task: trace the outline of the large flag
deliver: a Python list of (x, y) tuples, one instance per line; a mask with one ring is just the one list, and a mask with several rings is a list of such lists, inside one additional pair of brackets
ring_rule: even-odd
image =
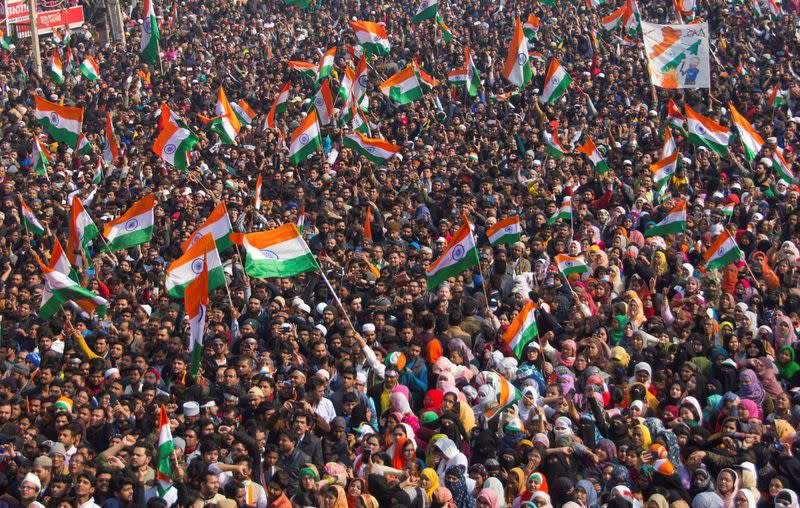
[(367, 72), (368, 67), (365, 56), (363, 53), (357, 65), (353, 78), (347, 102), (345, 103), (347, 112), (350, 110), (349, 106), (355, 104), (362, 104), (362, 100), (366, 97), (366, 93), (369, 82)]
[(430, 264), (426, 272), (428, 290), (433, 290), (448, 279), (479, 263), (478, 253), (470, 223), (464, 223), (451, 238), (444, 251), (439, 258)]
[(697, 145), (704, 146), (723, 157), (728, 151), (728, 146), (731, 135), (730, 130), (717, 123), (709, 118), (703, 116), (696, 112), (690, 107), (685, 105), (688, 128), (688, 137), (689, 141)]
[(644, 237), (661, 236), (669, 234), (675, 234), (686, 230), (686, 202), (682, 201), (677, 206), (672, 209), (664, 219), (657, 224), (647, 229), (644, 233)]
[(487, 229), (486, 233), (491, 245), (512, 244), (521, 241), (521, 228), (519, 215), (513, 215), (505, 219), (499, 221), (493, 226)]
[(54, 243), (50, 258), (49, 267), (54, 270), (67, 276), (72, 280), (78, 282), (79, 278), (77, 274), (71, 265), (66, 255), (58, 238), (54, 236)]
[(377, 55), (387, 54), (391, 51), (391, 46), (385, 27), (378, 23), (366, 21), (350, 21), (349, 23), (354, 32), (359, 43), (367, 52)]
[(172, 122), (167, 122), (162, 130), (159, 134), (153, 146), (153, 152), (175, 168), (188, 171), (190, 160), (189, 154), (195, 145), (199, 140), (196, 135), (186, 128)]
[(318, 76), (318, 65), (310, 62), (290, 60), (286, 62), (290, 68), (297, 71), (304, 76), (305, 76), (313, 81), (316, 81)]
[(117, 141), (113, 124), (111, 117), (111, 111), (109, 110), (106, 115), (105, 128), (105, 144), (103, 150), (103, 159), (106, 164), (115, 166), (119, 159), (120, 153), (119, 145)]
[(167, 268), (165, 287), (170, 297), (177, 298), (182, 298), (188, 284), (200, 275), (204, 266), (204, 258), (208, 273), (209, 287), (210, 291), (225, 284), (225, 275), (214, 240), (211, 234), (205, 234), (195, 242), (177, 259)]
[(680, 152), (674, 151), (671, 155), (655, 163), (651, 164), (650, 168), (652, 173), (652, 178), (658, 190), (662, 195), (667, 186), (671, 177), (674, 175), (677, 165), (677, 163)]
[(428, 19), (433, 19), (437, 16), (438, 0), (421, 0), (416, 12), (412, 19), (412, 23), (419, 26), (421, 22)]
[(538, 17), (530, 13), (526, 21), (523, 25), (523, 31), (525, 35), (529, 40), (537, 37), (540, 26), (541, 21)]
[(519, 18), (516, 17), (514, 33), (508, 51), (504, 67), (503, 74), (508, 81), (521, 88), (531, 81), (532, 75), (532, 70), (529, 63), (528, 44)]
[(256, 114), (244, 100), (240, 100), (236, 102), (230, 103), (231, 108), (239, 121), (241, 125), (251, 125), (256, 117)]
[(609, 169), (607, 163), (595, 145), (592, 139), (587, 136), (586, 141), (583, 145), (577, 147), (576, 150), (589, 158), (595, 170), (600, 174), (606, 173)]
[(414, 60), (412, 60), (411, 64), (424, 93), (431, 91), (435, 87), (440, 83), (436, 80), (429, 74)]
[(232, 239), (245, 249), (245, 273), (254, 278), (266, 278), (289, 277), (312, 270), (320, 270), (316, 259), (303, 239), (297, 227), (292, 223), (287, 223), (273, 230), (244, 234), (235, 234)]
[(320, 60), (317, 71), (317, 81), (319, 82), (325, 79), (331, 75), (335, 61), (336, 47), (333, 47), (324, 53)]
[(764, 144), (764, 140), (755, 130), (745, 117), (741, 115), (732, 103), (728, 103), (732, 119), (737, 130), (748, 160), (750, 163), (754, 160)]
[(667, 118), (668, 124), (673, 126), (681, 130), (684, 130), (686, 125), (686, 120), (684, 116), (673, 100), (669, 98), (668, 105), (668, 116)]
[(588, 273), (589, 269), (584, 260), (583, 256), (571, 256), (564, 254), (559, 254), (554, 257), (558, 270), (566, 276), (574, 274)]
[(159, 484), (159, 491), (166, 491), (172, 484), (172, 468), (171, 461), (174, 450), (174, 443), (171, 431), (170, 422), (165, 406), (162, 404), (160, 408), (158, 451), (157, 458), (156, 479)]
[(47, 168), (51, 165), (52, 155), (48, 149), (38, 136), (34, 136), (34, 140), (32, 154), (32, 163), (36, 174), (42, 176), (47, 174)]
[(677, 144), (673, 136), (670, 128), (666, 128), (664, 131), (664, 141), (661, 152), (661, 159), (667, 158), (677, 151)]
[(319, 120), (320, 126), (326, 126), (332, 122), (333, 112), (333, 98), (328, 79), (326, 79), (320, 87), (312, 102), (312, 107), (316, 110)]
[[(648, 61), (649, 76), (653, 85), (663, 88), (674, 89), (685, 89), (706, 88), (710, 87), (710, 65), (709, 61), (708, 24), (704, 22), (685, 25), (662, 25), (642, 22), (643, 40)], [(635, 15), (626, 19), (635, 20)]]
[(105, 314), (107, 301), (94, 293), (82, 287), (78, 283), (71, 279), (67, 275), (53, 269), (43, 263), (38, 255), (34, 254), (44, 277), (44, 289), (42, 294), (39, 315), (41, 319), (47, 320), (57, 313), (63, 304), (72, 299), (81, 309), (90, 314), (95, 311), (101, 316)]
[(495, 373), (491, 373), (499, 378), (500, 389), (498, 394), (498, 405), (489, 409), (484, 412), (484, 416), (487, 421), (502, 413), (506, 409), (516, 404), (522, 396), (522, 392), (518, 389), (509, 381), (501, 375)]
[(548, 225), (552, 225), (559, 220), (563, 220), (572, 222), (572, 212), (571, 196), (565, 196), (562, 201), (562, 205), (560, 207), (547, 222)]
[(355, 151), (377, 165), (383, 164), (399, 151), (403, 148), (378, 138), (370, 138), (357, 131), (344, 137), (343, 141), (343, 145)]
[(460, 68), (448, 72), (448, 82), (453, 86), (457, 86), (461, 84), (466, 84), (468, 76), (467, 69)]
[(275, 119), (276, 114), (282, 113), (286, 111), (289, 97), (290, 82), (287, 82), (277, 96), (267, 115), (267, 126), (270, 128), (276, 128)]
[(312, 110), (298, 127), (294, 131), (291, 137), (289, 151), (289, 163), (297, 165), (308, 158), (312, 153), (322, 146), (322, 143), (319, 124), (317, 120), (316, 110)]
[(21, 195), (19, 197), (21, 209), (21, 217), (26, 231), (35, 235), (43, 235), (45, 231), (45, 228), (26, 204)]
[(78, 195), (74, 195), (72, 199), (70, 216), (69, 231), (67, 243), (67, 256), (71, 265), (79, 268), (83, 267), (81, 250), (86, 254), (86, 258), (90, 259), (88, 248), (89, 243), (99, 235), (99, 230), (85, 209)]
[(416, 74), (411, 66), (407, 65), (406, 67), (388, 79), (379, 86), (381, 92), (399, 104), (403, 105), (418, 100), (423, 96), (422, 89)]
[(154, 66), (159, 60), (159, 55), (160, 33), (153, 3), (154, 0), (144, 0), (142, 23), (141, 49), (142, 59)]
[(561, 143), (558, 137), (558, 127), (553, 127), (552, 134), (544, 131), (543, 136), (545, 141), (547, 154), (557, 160), (561, 157), (568, 151)]
[(45, 100), (37, 95), (35, 99), (36, 108), (35, 113), (36, 123), (46, 127), (50, 135), (57, 141), (65, 143), (74, 149), (77, 143), (78, 137), (82, 130), (82, 125), (84, 108), (64, 106)]
[(627, 4), (623, 4), (608, 15), (602, 18), (601, 23), (603, 26), (604, 30), (611, 32), (620, 26), (622, 22), (626, 12)]
[(204, 257), (201, 273), (193, 280), (188, 284), (184, 293), (184, 303), (189, 322), (190, 337), (189, 341), (190, 361), (190, 366), (189, 371), (192, 378), (196, 377), (199, 369), (203, 345), (203, 337), (205, 332), (206, 314), (208, 303), (208, 286), (209, 282), (207, 265)]
[(477, 68), (472, 58), (469, 48), (465, 48), (465, 67), (467, 75), (466, 76), (466, 89), (468, 96), (473, 97), (477, 96), (480, 85), (480, 76)]
[(776, 147), (773, 151), (772, 155), (773, 167), (776, 171), (781, 179), (785, 180), (788, 184), (793, 184), (795, 176), (792, 171), (789, 163), (786, 161), (778, 147)]
[(739, 260), (742, 256), (742, 252), (738, 247), (735, 240), (727, 229), (717, 237), (707, 251), (703, 254), (707, 270), (723, 268), (731, 263)]
[(226, 206), (224, 201), (220, 201), (208, 217), (192, 235), (182, 245), (182, 250), (186, 251), (197, 241), (206, 234), (211, 234), (215, 242), (218, 251), (222, 253), (233, 245), (230, 236), (233, 230), (227, 210)]
[(337, 95), (347, 104), (350, 98), (351, 89), (355, 78), (355, 72), (353, 68), (348, 65), (345, 69), (344, 73), (340, 78), (340, 85), (337, 91)]
[(360, 105), (351, 105), (351, 111), (350, 115), (352, 119), (351, 125), (354, 132), (359, 132), (371, 138), (371, 130), (369, 122), (368, 122)]
[(86, 56), (82, 63), (80, 64), (79, 69), (82, 75), (86, 77), (89, 81), (95, 82), (100, 79), (100, 73), (99, 66), (97, 62), (94, 58), (90, 56)]
[(521, 311), (511, 323), (503, 335), (503, 339), (506, 344), (514, 353), (517, 358), (521, 358), (528, 344), (529, 344), (538, 337), (538, 329), (535, 317), (535, 306), (532, 301), (526, 300)]
[(54, 48), (51, 54), (47, 70), (50, 77), (55, 83), (59, 85), (63, 83), (64, 79), (64, 75), (62, 62), (60, 58), (57, 53), (57, 50)]
[(552, 59), (549, 66), (545, 79), (542, 93), (539, 98), (539, 101), (545, 104), (552, 104), (562, 97), (571, 83), (572, 79), (568, 72), (563, 68), (557, 60)]
[(151, 193), (135, 203), (120, 217), (108, 223), (104, 228), (103, 236), (106, 238), (108, 250), (115, 251), (130, 248), (150, 241), (153, 234), (155, 198)]
[(215, 114), (218, 115), (207, 122), (207, 129), (218, 134), (222, 143), (232, 145), (241, 128), (241, 124), (233, 110), (221, 85), (218, 92), (218, 98), (215, 107)]

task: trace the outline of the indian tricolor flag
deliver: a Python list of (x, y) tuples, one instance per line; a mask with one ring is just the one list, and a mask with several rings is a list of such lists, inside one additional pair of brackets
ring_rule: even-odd
[(240, 123), (244, 125), (251, 125), (256, 117), (256, 114), (247, 103), (243, 100), (239, 100), (238, 102), (234, 102), (230, 104), (233, 111)]
[(151, 193), (135, 203), (120, 217), (105, 225), (103, 235), (106, 239), (107, 248), (110, 252), (130, 248), (150, 241), (153, 234), (155, 198)]
[(559, 254), (554, 257), (558, 270), (566, 276), (577, 274), (588, 273), (589, 269), (584, 260), (583, 256), (571, 256), (564, 254)]
[(661, 152), (661, 159), (664, 159), (670, 156), (677, 151), (677, 144), (672, 134), (671, 129), (667, 128), (664, 131), (664, 141)]
[(244, 234), (236, 234), (232, 237), (236, 243), (245, 249), (245, 273), (249, 276), (255, 278), (266, 278), (289, 277), (312, 270), (320, 270), (316, 259), (303, 239), (297, 227), (292, 223), (287, 223), (273, 230)]
[(320, 87), (312, 102), (312, 107), (315, 109), (318, 116), (320, 125), (325, 126), (332, 122), (333, 112), (333, 98), (328, 79), (326, 79)]
[(49, 319), (59, 311), (65, 302), (74, 301), (81, 309), (90, 314), (97, 310), (98, 315), (103, 316), (108, 302), (103, 298), (84, 288), (65, 274), (55, 270), (44, 264), (38, 255), (34, 254), (44, 277), (44, 289), (42, 294), (39, 315), (41, 319)]
[(728, 218), (732, 217), (736, 204), (733, 202), (728, 202), (720, 207), (722, 213), (724, 217)]
[(424, 93), (430, 91), (440, 83), (435, 79), (420, 66), (416, 61), (417, 60), (412, 60), (411, 64), (415, 73), (416, 74)]
[(791, 169), (791, 165), (784, 158), (779, 148), (776, 147), (773, 151), (772, 157), (773, 167), (776, 171), (781, 179), (785, 180), (787, 183), (792, 184), (795, 177)]
[(93, 145), (91, 144), (83, 133), (80, 133), (78, 138), (76, 147), (76, 151), (78, 155), (85, 155), (90, 154), (93, 150)]
[(57, 53), (57, 49), (53, 49), (49, 62), (47, 71), (51, 79), (57, 84), (62, 84), (64, 79), (63, 67), (62, 62), (60, 58)]
[(714, 241), (707, 251), (703, 254), (707, 270), (723, 268), (731, 263), (738, 261), (742, 256), (742, 252), (738, 247), (735, 240), (726, 228)]
[(21, 195), (19, 197), (21, 209), (21, 215), (26, 231), (35, 235), (43, 235), (45, 231), (45, 228), (26, 204)]
[(557, 160), (561, 157), (568, 151), (560, 142), (558, 136), (558, 128), (554, 126), (552, 133), (544, 132), (543, 134), (545, 141), (547, 154)]
[(232, 246), (232, 241), (230, 236), (233, 231), (228, 212), (224, 201), (220, 201), (209, 216), (193, 234), (182, 245), (182, 250), (187, 251), (197, 241), (207, 234), (211, 234), (219, 252), (223, 252)]
[(160, 408), (159, 425), (159, 433), (156, 474), (156, 479), (159, 484), (159, 491), (166, 491), (172, 484), (172, 467), (171, 462), (175, 447), (171, 431), (170, 422), (165, 406), (162, 404)]
[(603, 157), (591, 138), (587, 137), (586, 142), (582, 145), (577, 147), (576, 150), (589, 158), (595, 170), (600, 174), (606, 173), (609, 169), (606, 161)]
[(67, 276), (74, 281), (78, 282), (79, 278), (77, 274), (70, 264), (70, 263), (64, 251), (58, 238), (54, 236), (54, 244), (51, 252), (50, 261), (48, 266), (52, 269)]
[(529, 62), (527, 37), (526, 39), (519, 17), (515, 19), (515, 27), (513, 36), (508, 51), (504, 66), (503, 74), (506, 79), (518, 87), (524, 87), (532, 79), (532, 71)]
[(396, 154), (402, 147), (378, 138), (370, 138), (357, 131), (350, 134), (343, 139), (343, 145), (355, 151), (377, 165), (382, 164)]
[(767, 0), (769, 9), (770, 15), (773, 19), (781, 17), (782, 13), (781, 8), (776, 2), (775, 0)]
[(47, 169), (51, 164), (52, 156), (48, 149), (38, 136), (34, 136), (34, 140), (32, 154), (32, 161), (35, 173), (41, 176), (46, 175)]
[(503, 335), (503, 339), (506, 344), (514, 353), (517, 358), (521, 358), (527, 345), (537, 338), (538, 334), (538, 329), (535, 316), (535, 304), (531, 301), (527, 299), (521, 311), (511, 323)]
[(254, 207), (256, 210), (260, 210), (262, 201), (261, 199), (262, 187), (262, 176), (259, 172), (256, 183), (254, 203)]
[(448, 82), (453, 86), (457, 86), (467, 82), (468, 74), (466, 69), (456, 69), (448, 72)]
[(88, 249), (88, 245), (99, 235), (99, 230), (85, 209), (77, 194), (72, 197), (69, 228), (66, 253), (71, 265), (79, 268), (83, 267), (83, 256), (81, 252), (85, 253), (86, 258), (90, 260)]
[(529, 39), (536, 38), (540, 27), (541, 19), (534, 15), (535, 14), (530, 14), (527, 19), (523, 26), (523, 31), (526, 37)]
[(572, 82), (571, 76), (557, 60), (551, 59), (545, 79), (543, 91), (539, 98), (540, 102), (548, 105), (552, 104), (563, 96), (569, 86)]
[(472, 58), (469, 48), (465, 48), (465, 65), (467, 73), (466, 84), (467, 94), (471, 97), (477, 96), (480, 85), (480, 76), (477, 68)]
[(677, 162), (680, 152), (674, 151), (671, 155), (651, 165), (650, 168), (652, 174), (652, 178), (657, 188), (662, 195), (668, 184), (670, 179), (674, 174), (677, 166)]
[(82, 125), (84, 108), (64, 106), (48, 101), (36, 95), (35, 100), (36, 108), (35, 113), (36, 123), (46, 127), (50, 135), (57, 141), (65, 143), (74, 149), (77, 143), (78, 137), (82, 130)]
[(686, 119), (680, 110), (671, 98), (668, 102), (667, 120), (669, 125), (671, 125), (681, 130), (684, 130), (686, 125)]
[(103, 159), (106, 164), (111, 165), (115, 165), (119, 159), (120, 153), (119, 145), (117, 141), (111, 115), (111, 111), (109, 110), (106, 115), (105, 128), (105, 144), (103, 150)]
[(464, 223), (452, 237), (440, 257), (431, 264), (426, 271), (428, 290), (433, 290), (449, 278), (457, 275), (467, 269), (478, 264), (478, 254), (470, 223)]
[(320, 60), (317, 71), (317, 82), (321, 81), (331, 75), (334, 66), (335, 60), (336, 50), (335, 46), (324, 53)]
[(401, 105), (408, 104), (421, 98), (423, 94), (419, 81), (416, 74), (411, 66), (407, 65), (406, 67), (388, 79), (379, 86), (381, 92), (385, 95)]
[(207, 129), (218, 134), (222, 143), (232, 145), (241, 128), (241, 124), (228, 101), (223, 89), (220, 85), (218, 92), (218, 99), (214, 109), (217, 116), (209, 120), (207, 124)]
[(199, 140), (196, 135), (187, 128), (182, 127), (177, 124), (172, 122), (167, 122), (158, 136), (153, 146), (153, 152), (175, 168), (188, 171), (190, 160), (189, 154), (195, 145)]
[(487, 421), (502, 413), (506, 409), (517, 403), (522, 396), (522, 392), (513, 385), (512, 383), (502, 376), (496, 373), (491, 373), (499, 378), (499, 382), (498, 405), (486, 410), (484, 414)]
[(144, 0), (142, 20), (142, 33), (140, 47), (143, 60), (154, 66), (159, 60), (159, 47), (160, 33), (153, 3), (155, 0)]
[(352, 85), (355, 79), (355, 71), (351, 66), (347, 66), (343, 75), (340, 79), (340, 85), (337, 91), (337, 95), (346, 103), (349, 101)]
[(347, 104), (347, 108), (349, 111), (349, 105), (354, 104), (361, 104), (369, 83), (367, 72), (367, 64), (365, 56), (362, 54), (356, 68), (349, 95)]
[(685, 105), (688, 130), (688, 137), (689, 141), (697, 145), (706, 147), (721, 156), (723, 156), (727, 153), (729, 141), (731, 136), (730, 130), (717, 123), (709, 118), (703, 116), (693, 110), (690, 106)]
[(774, 108), (779, 107), (784, 103), (783, 94), (781, 88), (780, 83), (776, 83), (769, 91), (767, 96), (767, 100), (768, 104)]
[(601, 23), (605, 31), (612, 31), (619, 27), (623, 20), (626, 10), (627, 4), (622, 4), (621, 6), (612, 12), (608, 15), (602, 18)]
[(222, 264), (213, 238), (211, 234), (205, 234), (192, 244), (187, 251), (167, 268), (165, 286), (169, 296), (176, 298), (182, 298), (188, 284), (201, 274), (204, 268), (204, 259), (208, 271), (209, 285), (208, 289), (210, 291), (225, 284), (225, 277)]
[(94, 58), (90, 56), (86, 56), (82, 63), (80, 64), (79, 69), (82, 75), (92, 82), (97, 82), (100, 78), (100, 73), (99, 66), (97, 62)]
[(572, 210), (571, 197), (566, 195), (563, 199), (561, 207), (554, 214), (548, 221), (548, 225), (552, 225), (559, 220), (572, 221)]
[(289, 60), (287, 63), (290, 68), (297, 71), (304, 76), (305, 76), (316, 82), (317, 77), (318, 65), (310, 62)]
[(491, 245), (512, 244), (521, 241), (521, 228), (519, 215), (514, 215), (497, 222), (495, 225), (487, 229), (486, 233)]
[(647, 229), (644, 233), (644, 237), (662, 236), (670, 234), (675, 234), (686, 230), (686, 202), (682, 201), (677, 206), (672, 209), (664, 219), (657, 224)]
[(366, 21), (350, 21), (349, 23), (355, 34), (359, 44), (368, 52), (376, 55), (389, 54), (391, 46), (385, 27), (378, 23)]
[(421, 0), (416, 12), (412, 19), (412, 24), (419, 26), (422, 21), (435, 18), (437, 14), (438, 4), (438, 0)]
[(322, 144), (319, 124), (317, 120), (317, 114), (315, 110), (311, 110), (301, 124), (296, 128), (292, 134), (289, 149), (289, 163), (296, 165), (308, 158), (313, 152), (320, 148)]
[(754, 160), (764, 144), (764, 140), (755, 130), (745, 117), (741, 115), (730, 102), (729, 107), (734, 124), (736, 127), (748, 160), (750, 163)]
[(184, 294), (184, 302), (187, 315), (189, 319), (189, 324), (190, 336), (189, 340), (190, 362), (189, 372), (191, 377), (195, 378), (198, 372), (202, 355), (203, 341), (203, 337), (205, 332), (206, 314), (208, 303), (208, 275), (207, 264), (203, 258), (203, 265), (201, 273), (192, 281), (188, 285)]
[(266, 121), (269, 128), (276, 128), (275, 118), (277, 114), (285, 112), (287, 108), (289, 95), (290, 83), (287, 82), (277, 96), (267, 115)]

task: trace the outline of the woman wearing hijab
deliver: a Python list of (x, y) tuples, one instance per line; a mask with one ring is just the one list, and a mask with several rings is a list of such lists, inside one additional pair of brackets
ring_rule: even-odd
[(532, 496), (531, 501), (537, 508), (553, 508), (553, 504), (552, 504), (550, 496), (546, 493), (539, 491)]
[(735, 497), (739, 490), (740, 482), (737, 473), (729, 467), (721, 470), (717, 476), (716, 487), (716, 492), (723, 501), (724, 508), (735, 508)]
[(483, 485), (483, 489), (490, 489), (494, 491), (498, 497), (499, 503), (500, 508), (507, 508), (505, 501), (505, 491), (503, 486), (500, 480), (494, 477), (490, 477), (485, 480)]
[(753, 369), (768, 396), (773, 400), (784, 391), (782, 386), (777, 378), (775, 368), (770, 358), (763, 356), (758, 358), (754, 364)]
[(342, 487), (338, 485), (327, 485), (322, 490), (322, 508), (348, 508), (346, 493)]
[(593, 483), (586, 479), (578, 481), (575, 487), (575, 496), (584, 508), (596, 508), (599, 506), (597, 492)]
[(800, 375), (797, 374), (800, 372), (800, 364), (796, 363), (795, 349), (787, 345), (781, 347), (778, 352), (775, 364), (778, 370), (781, 380), (788, 386), (797, 386), (800, 382)]
[(432, 498), (433, 494), (440, 485), (438, 476), (433, 468), (426, 468), (421, 471), (418, 485), (425, 491), (429, 502), (432, 502)]
[(501, 508), (501, 503), (500, 499), (495, 491), (491, 489), (483, 489), (478, 495), (476, 501), (477, 507), (484, 508)]
[(510, 469), (506, 482), (504, 499), (507, 506), (514, 506), (515, 502), (520, 503), (516, 500), (521, 497), (525, 490), (526, 483), (524, 473), (522, 469), (518, 467)]
[(348, 505), (348, 508), (355, 508), (358, 498), (363, 495), (366, 488), (366, 483), (364, 479), (360, 478), (354, 478), (349, 481), (346, 488), (346, 493)]
[(461, 466), (455, 466), (447, 468), (445, 475), (445, 486), (449, 489), (452, 494), (456, 508), (476, 508), (476, 501), (471, 495), (464, 476), (464, 468)]
[(768, 410), (772, 404), (767, 404), (768, 396), (756, 373), (750, 369), (745, 369), (740, 372), (739, 379), (739, 388), (738, 395), (743, 399), (749, 399), (756, 403), (766, 414), (772, 411)]

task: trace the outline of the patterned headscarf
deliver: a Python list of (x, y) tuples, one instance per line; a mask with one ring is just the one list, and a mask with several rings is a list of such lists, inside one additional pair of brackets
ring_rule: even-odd
[[(452, 466), (447, 469), (445, 473), (445, 486), (451, 491), (456, 508), (476, 508), (476, 500), (470, 493), (466, 485), (466, 481), (464, 475), (464, 469), (460, 466)], [(459, 479), (456, 481), (450, 481), (446, 478), (449, 476), (454, 476)]]

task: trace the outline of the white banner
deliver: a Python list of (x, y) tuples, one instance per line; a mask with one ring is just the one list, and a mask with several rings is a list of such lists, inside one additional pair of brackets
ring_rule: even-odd
[(649, 23), (642, 21), (642, 29), (651, 82), (655, 85), (664, 88), (710, 88), (709, 38), (708, 22), (685, 25), (662, 25)]

